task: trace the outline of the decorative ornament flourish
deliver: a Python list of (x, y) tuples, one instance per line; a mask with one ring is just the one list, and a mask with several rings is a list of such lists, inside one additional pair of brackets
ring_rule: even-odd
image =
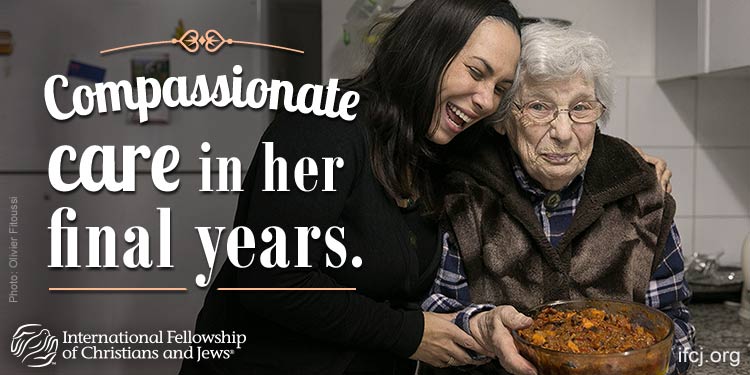
[(128, 45), (100, 51), (101, 55), (113, 53), (129, 49), (148, 47), (167, 44), (178, 45), (183, 49), (189, 53), (194, 54), (200, 50), (201, 46), (209, 53), (213, 54), (217, 52), (225, 45), (249, 45), (282, 50), (300, 54), (304, 54), (305, 51), (276, 45), (254, 42), (235, 40), (231, 38), (224, 38), (216, 29), (209, 29), (202, 35), (194, 29), (189, 29), (183, 33), (179, 39), (173, 38), (170, 40), (150, 42)]

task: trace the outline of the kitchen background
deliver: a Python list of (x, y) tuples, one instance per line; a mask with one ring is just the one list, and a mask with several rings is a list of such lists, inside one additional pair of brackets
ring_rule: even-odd
[[(313, 0), (179, 1), (117, 0), (102, 2), (78, 0), (56, 1), (1, 0), (0, 5), (0, 30), (11, 31), (12, 54), (0, 54), (0, 189), (3, 198), (17, 195), (20, 238), (18, 271), (20, 303), (3, 305), (0, 315), (0, 337), (9, 337), (18, 325), (36, 321), (58, 331), (73, 329), (94, 332), (148, 332), (160, 329), (184, 329), (192, 327), (205, 293), (194, 285), (194, 276), (207, 271), (194, 226), (231, 226), (237, 197), (230, 193), (198, 193), (200, 142), (212, 142), (211, 156), (237, 156), (247, 168), (259, 138), (273, 114), (265, 111), (175, 109), (169, 112), (168, 124), (129, 125), (126, 113), (112, 113), (56, 123), (45, 110), (42, 91), (45, 80), (53, 74), (66, 74), (71, 59), (106, 69), (105, 81), (130, 80), (131, 58), (169, 58), (171, 76), (231, 75), (232, 64), (243, 64), (245, 78), (286, 79), (298, 83), (350, 77), (365, 59), (367, 46), (358, 36), (371, 15), (367, 0)], [(750, 229), (750, 44), (750, 2), (742, 0), (516, 0), (522, 15), (568, 19), (575, 27), (591, 31), (608, 42), (616, 63), (616, 95), (611, 121), (603, 131), (622, 138), (668, 161), (678, 207), (677, 220), (686, 253), (724, 253), (719, 262), (739, 265), (741, 243)], [(143, 225), (152, 235), (152, 252), (157, 252), (158, 216), (155, 207), (172, 207), (172, 258), (176, 268), (169, 270), (132, 271), (48, 270), (50, 213), (62, 205), (76, 208), (79, 227), (111, 225), (120, 235), (128, 226)], [(176, 145), (182, 154), (178, 172), (182, 188), (173, 194), (158, 193), (151, 185), (146, 163), (139, 164), (137, 194), (58, 193), (50, 187), (46, 171), (50, 152), (60, 144), (71, 144), (79, 151), (90, 144), (137, 145)], [(129, 44), (170, 38), (181, 18), (186, 29), (218, 29), (225, 37), (271, 43), (305, 50), (304, 57), (256, 48), (227, 47), (214, 56), (203, 53), (193, 56), (166, 46), (99, 57), (98, 50)], [(42, 371), (20, 368), (3, 338), (0, 373), (96, 374), (101, 373), (174, 372), (178, 365), (175, 361), (64, 362)], [(123, 286), (188, 287), (186, 294), (50, 294), (48, 287)], [(12, 269), (3, 267), (0, 274), (6, 281)], [(72, 86), (91, 82), (71, 77)], [(127, 246), (118, 238), (118, 255)], [(226, 253), (219, 251), (217, 265), (222, 264)], [(405, 6), (409, 1), (395, 1), (393, 7)], [(8, 243), (8, 234), (3, 233), (3, 244)], [(7, 38), (0, 31), (0, 44)]]
[[(518, 0), (513, 2), (524, 16), (557, 18), (571, 21), (574, 27), (592, 32), (607, 41), (615, 63), (615, 82), (616, 94), (609, 124), (603, 129), (605, 133), (625, 139), (647, 152), (665, 159), (674, 175), (672, 183), (677, 204), (677, 223), (686, 253), (723, 253), (720, 262), (739, 265), (742, 241), (750, 230), (750, 115), (750, 50), (748, 18), (750, 14), (750, 2), (742, 0), (576, 0), (560, 1), (538, 0)], [(339, 1), (323, 1), (323, 78), (349, 76), (352, 72), (351, 56), (363, 55), (348, 50), (341, 39), (339, 24), (345, 22), (348, 6), (341, 6)], [(396, 1), (395, 6), (409, 4)]]

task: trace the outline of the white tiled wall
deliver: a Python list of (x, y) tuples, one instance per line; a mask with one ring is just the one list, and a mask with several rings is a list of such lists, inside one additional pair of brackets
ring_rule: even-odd
[(649, 153), (666, 159), (673, 174), (673, 194), (678, 204), (676, 222), (680, 232), (685, 252), (725, 253), (720, 260), (726, 264), (738, 264), (740, 260), (740, 247), (745, 236), (750, 230), (750, 90), (750, 78), (715, 78), (683, 79), (661, 82), (655, 81), (655, 0), (620, 1), (571, 0), (563, 2), (540, 0), (516, 0), (515, 4), (524, 15), (563, 18), (572, 21), (575, 27), (593, 32), (606, 41), (615, 60), (615, 101), (610, 121), (604, 132), (627, 140)]
[(593, 33), (599, 36), (608, 42), (611, 53), (615, 61), (615, 69), (617, 74), (623, 76), (654, 76), (655, 62), (654, 56), (655, 36), (655, 0), (571, 0), (563, 1), (541, 0), (513, 0), (522, 16), (562, 18), (572, 21), (575, 26)]
[(622, 138), (627, 138), (627, 106), (628, 102), (627, 91), (628, 93), (627, 86), (628, 82), (627, 78), (618, 77), (614, 79), (614, 86), (615, 94), (613, 100), (613, 104), (607, 109), (610, 113), (609, 121), (604, 128), (605, 132), (610, 135)]
[[(656, 82), (653, 77), (621, 77), (627, 81), (626, 139), (651, 154), (664, 158), (673, 172), (674, 196), (678, 204), (677, 223), (682, 236), (684, 252), (724, 253), (720, 261), (725, 264), (739, 264), (741, 243), (750, 229), (750, 119), (745, 113), (750, 106), (750, 78), (713, 78), (683, 79), (665, 82)], [(613, 134), (618, 135), (624, 133), (618, 125)]]
[(709, 218), (695, 217), (695, 229), (693, 240), (696, 249), (704, 253), (716, 253), (723, 252), (724, 254), (720, 259), (721, 264), (732, 264), (739, 265), (740, 261), (740, 247), (745, 235), (750, 227), (750, 218), (746, 216), (734, 218), (718, 217)]
[[(671, 182), (673, 187), (672, 195), (678, 203), (676, 215), (682, 218), (692, 218), (694, 214), (694, 206), (695, 190), (693, 184), (695, 176), (694, 165), (695, 167), (693, 147), (679, 147), (671, 148), (649, 147), (642, 147), (643, 151), (649, 154), (658, 156), (666, 160), (673, 175)], [(688, 233), (686, 228), (677, 227), (684, 236)]]
[(699, 147), (696, 154), (696, 195), (702, 198), (712, 197), (709, 199), (702, 199), (696, 200), (695, 212), (696, 216), (741, 216), (746, 215), (750, 206), (750, 195), (747, 182), (750, 181), (750, 168), (747, 167), (750, 160), (750, 147), (726, 149), (721, 148)]
[(748, 124), (750, 117), (747, 112), (750, 105), (750, 84), (747, 80), (741, 81), (729, 78), (716, 78), (698, 80), (698, 100), (701, 104), (697, 111), (698, 130), (697, 135), (697, 141), (700, 145), (708, 147), (713, 146), (721, 147), (736, 146), (750, 147), (750, 128)]
[(695, 143), (694, 129), (695, 117), (694, 105), (695, 101), (695, 82), (690, 80), (673, 81), (661, 84), (657, 83), (653, 77), (639, 78), (628, 78), (627, 93), (628, 100), (627, 107), (628, 121), (627, 128), (628, 140), (638, 145), (647, 146), (692, 147)]

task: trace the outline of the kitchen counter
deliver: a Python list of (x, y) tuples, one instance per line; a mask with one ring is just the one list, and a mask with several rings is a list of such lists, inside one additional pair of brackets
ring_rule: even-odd
[[(696, 353), (692, 360), (693, 364), (689, 374), (694, 375), (729, 375), (740, 374), (745, 375), (750, 374), (750, 321), (744, 321), (738, 317), (738, 306), (716, 303), (718, 304), (693, 304), (689, 306), (692, 316), (692, 321), (696, 328)], [(703, 355), (703, 362), (701, 366), (699, 354)]]

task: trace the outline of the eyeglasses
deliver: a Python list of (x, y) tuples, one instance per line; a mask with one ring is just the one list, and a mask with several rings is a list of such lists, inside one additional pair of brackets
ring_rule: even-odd
[(607, 108), (599, 101), (583, 101), (576, 104), (569, 108), (560, 109), (554, 104), (542, 101), (536, 100), (527, 103), (522, 106), (517, 103), (513, 103), (521, 113), (528, 116), (537, 125), (547, 125), (554, 121), (561, 112), (566, 112), (573, 123), (580, 124), (589, 124), (594, 122), (600, 118)]

